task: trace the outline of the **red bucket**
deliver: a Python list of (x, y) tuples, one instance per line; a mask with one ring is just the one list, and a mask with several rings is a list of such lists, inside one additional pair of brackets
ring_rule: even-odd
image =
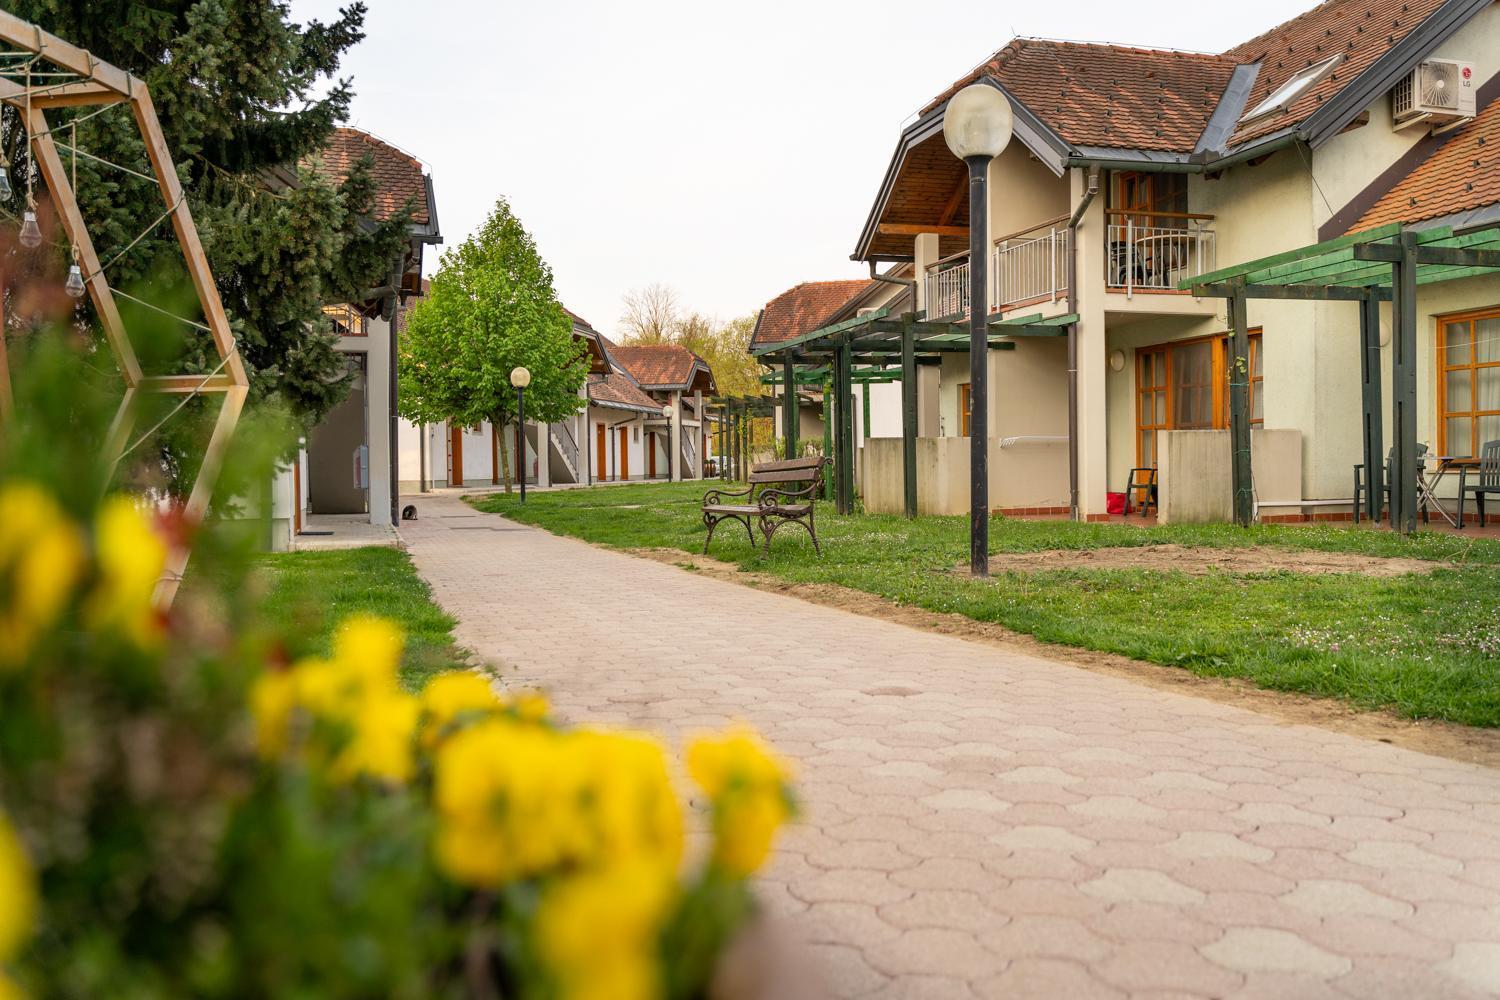
[(1123, 515), (1127, 513), (1127, 495), (1122, 492), (1108, 492), (1106, 495), (1106, 510), (1109, 515)]

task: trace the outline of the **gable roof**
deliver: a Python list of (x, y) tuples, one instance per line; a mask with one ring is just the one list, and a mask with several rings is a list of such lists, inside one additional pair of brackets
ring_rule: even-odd
[(371, 216), (378, 221), (386, 221), (411, 202), (413, 227), (428, 227), (436, 221), (429, 180), (419, 160), (364, 131), (350, 127), (337, 127), (319, 156), (321, 172), (336, 183), (345, 181), (358, 162), (368, 156), (372, 161), (370, 171), (375, 187)]
[(1394, 222), (1413, 223), (1442, 218), (1500, 204), (1500, 100), (1492, 100), (1474, 119), (1457, 131), (1378, 200), (1350, 227), (1350, 231), (1359, 231)]
[(816, 329), (848, 301), (879, 283), (869, 279), (804, 282), (785, 291), (768, 302), (758, 315), (750, 343), (751, 348), (785, 341)]
[(627, 374), (617, 371), (606, 374), (592, 373), (588, 375), (587, 392), (590, 402), (596, 405), (657, 415), (661, 413), (662, 405), (643, 392)]
[(942, 106), (959, 90), (983, 76), (993, 77), (1012, 96), (1045, 122), (1057, 135), (1074, 145), (1189, 152), (1194, 149), (1233, 74), (1237, 60), (1227, 56), (1171, 50), (1017, 37), (969, 74), (953, 84), (923, 109), (924, 116)]
[(687, 348), (677, 344), (621, 345), (608, 344), (608, 350), (615, 363), (626, 371), (642, 388), (664, 390), (685, 390), (691, 387), (698, 372), (707, 376), (709, 391), (713, 389), (712, 372), (706, 361)]

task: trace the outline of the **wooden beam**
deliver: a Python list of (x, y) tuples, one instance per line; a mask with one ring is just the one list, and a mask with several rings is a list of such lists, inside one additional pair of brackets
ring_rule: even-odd
[[(1302, 284), (1284, 285), (1247, 284), (1242, 286), (1245, 297), (1251, 299), (1359, 301), (1372, 297), (1381, 300), (1390, 299), (1390, 289), (1336, 285), (1306, 285)], [(1218, 297), (1229, 298), (1234, 292), (1231, 283), (1216, 283), (1208, 285), (1194, 286), (1194, 294), (1203, 297)]]
[[(1500, 268), (1500, 250), (1490, 249), (1438, 246), (1424, 246), (1416, 248), (1416, 260), (1419, 265), (1441, 265), (1470, 268)], [(1378, 245), (1355, 247), (1356, 260), (1394, 262), (1401, 258), (1402, 248), (1382, 244)]]
[(1392, 265), (1392, 286), (1395, 293), (1392, 308), (1392, 393), (1394, 448), (1390, 477), (1392, 528), (1407, 534), (1415, 533), (1417, 509), (1417, 363), (1416, 350), (1417, 328), (1417, 234), (1405, 232), (1397, 238), (1404, 258)]
[[(959, 177), (958, 181), (943, 210), (939, 217), (939, 225), (944, 226), (951, 226), (951, 225), (965, 194), (967, 194), (969, 186), (969, 179), (966, 172), (962, 172)], [(966, 229), (964, 235), (968, 235)]]
[(901, 343), (902, 387), (903, 488), (904, 513), (907, 518), (915, 518), (917, 514), (916, 441), (917, 432), (918, 384), (916, 373), (915, 342), (912, 331), (908, 329), (903, 332)]
[(1357, 233), (1353, 233), (1320, 243), (1273, 255), (1254, 261), (1221, 269), (1193, 278), (1183, 279), (1178, 288), (1187, 288), (1197, 284), (1212, 284), (1238, 276), (1249, 277), (1260, 277), (1259, 272), (1283, 264), (1308, 261), (1321, 255), (1357, 244), (1381, 240), (1397, 235), (1402, 230), (1399, 222)]
[(100, 61), (87, 51), (71, 44), (31, 23), (4, 10), (0, 10), (0, 40), (14, 48), (38, 54), (59, 68), (79, 75), (128, 98), (145, 89), (141, 81), (124, 71), (106, 62)]
[(930, 233), (942, 236), (967, 237), (969, 233), (968, 226), (888, 223), (882, 223), (877, 226), (877, 234), (889, 236), (915, 236)]
[(1379, 304), (1372, 296), (1362, 302), (1360, 308), (1360, 344), (1362, 387), (1362, 438), (1365, 480), (1365, 514), (1377, 525), (1381, 517), (1384, 500), (1382, 485), (1384, 478), (1384, 463), (1381, 352), (1379, 341)]
[(222, 392), (234, 387), (235, 383), (231, 377), (222, 372), (211, 376), (199, 375), (181, 375), (143, 376), (137, 384), (141, 390), (169, 394), (184, 394)]
[(1229, 300), (1230, 338), (1230, 354), (1228, 366), (1230, 398), (1230, 418), (1229, 422), (1232, 470), (1232, 503), (1235, 520), (1241, 527), (1250, 527), (1254, 514), (1249, 396), (1250, 381), (1247, 306), (1243, 278), (1232, 283), (1234, 291)]

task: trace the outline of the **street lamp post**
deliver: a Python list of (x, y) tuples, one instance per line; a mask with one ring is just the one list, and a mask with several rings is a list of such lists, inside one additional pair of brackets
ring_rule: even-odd
[(671, 404), (667, 404), (662, 407), (661, 413), (667, 422), (667, 428), (665, 433), (667, 458), (667, 479), (669, 483), (673, 481), (673, 447), (672, 420), (674, 409)]
[(517, 392), (518, 416), (517, 466), (520, 491), (520, 502), (524, 503), (526, 498), (525, 442), (524, 417), (524, 389), (530, 384), (531, 374), (525, 366), (517, 366), (510, 374), (510, 382)]
[(1005, 150), (1012, 135), (1012, 113), (1008, 100), (996, 87), (982, 83), (967, 86), (951, 98), (944, 113), (944, 139), (951, 152), (967, 164), (969, 175), (970, 298), (969, 309), (970, 341), (971, 529), (971, 574), (980, 577), (988, 576), (989, 524), (987, 366), (988, 359), (987, 234), (987, 171), (991, 160)]

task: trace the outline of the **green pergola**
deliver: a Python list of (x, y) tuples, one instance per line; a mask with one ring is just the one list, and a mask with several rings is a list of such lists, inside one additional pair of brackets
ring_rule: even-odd
[[(788, 455), (796, 451), (798, 435), (798, 386), (820, 384), (825, 388), (825, 452), (833, 456), (832, 486), (836, 507), (841, 514), (853, 511), (854, 480), (853, 385), (899, 381), (902, 386), (904, 505), (906, 516), (916, 517), (917, 366), (939, 363), (945, 353), (969, 353), (970, 337), (966, 323), (930, 321), (910, 312), (895, 316), (887, 309), (880, 309), (782, 342), (753, 348), (751, 354), (769, 367), (781, 369), (763, 380), (782, 387), (784, 431)], [(1040, 313), (990, 322), (988, 338), (990, 349), (1014, 349), (1013, 337), (1065, 337), (1078, 320), (1077, 313), (1045, 318)], [(869, 426), (868, 395), (866, 391), (865, 426)], [(827, 402), (832, 401), (831, 421)]]
[(1236, 522), (1248, 526), (1253, 516), (1249, 391), (1247, 299), (1349, 301), (1359, 305), (1361, 343), (1363, 458), (1371, 488), (1366, 491), (1365, 512), (1377, 523), (1381, 512), (1380, 470), (1384, 467), (1379, 332), (1379, 301), (1392, 301), (1392, 409), (1394, 442), (1390, 474), (1391, 527), (1405, 533), (1415, 532), (1418, 507), (1416, 373), (1417, 286), (1486, 274), (1500, 268), (1500, 222), (1465, 229), (1437, 226), (1413, 231), (1396, 224), (1348, 235), (1181, 281), (1178, 288), (1191, 288), (1196, 295), (1226, 298), (1231, 331), (1230, 414), (1234, 507)]
[(707, 402), (718, 411), (717, 446), (721, 479), (744, 479), (746, 459), (752, 448), (752, 422), (755, 417), (770, 416), (775, 413), (775, 399), (768, 396), (714, 396)]

